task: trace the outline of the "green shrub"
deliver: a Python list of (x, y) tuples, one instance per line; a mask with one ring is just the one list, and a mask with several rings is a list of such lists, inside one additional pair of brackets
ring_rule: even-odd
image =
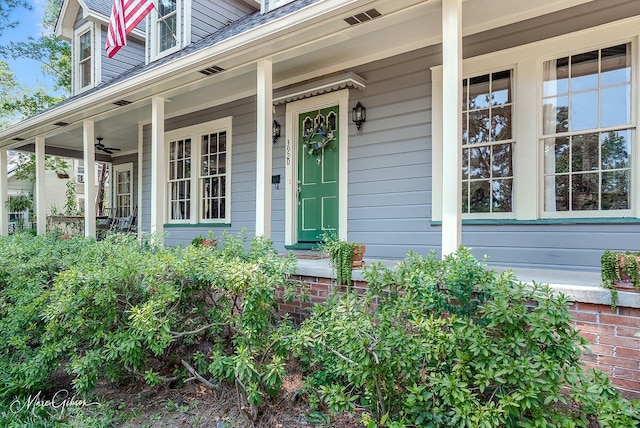
[(442, 260), (411, 255), (393, 271), (378, 265), (364, 272), (370, 287), (364, 297), (351, 293), (332, 296), (326, 304), (315, 307), (311, 317), (303, 323), (296, 340), (296, 351), (308, 369), (307, 387), (312, 403), (321, 401), (333, 412), (353, 410), (357, 404), (369, 408), (372, 414), (364, 419), (365, 426), (374, 427), (383, 421), (388, 426), (494, 427), (513, 426), (588, 426), (588, 417), (596, 417), (607, 426), (633, 426), (640, 420), (629, 403), (621, 399), (602, 375), (583, 372), (579, 365), (583, 339), (573, 330), (565, 296), (554, 296), (548, 286), (527, 287), (517, 282), (511, 273), (498, 274), (485, 269), (467, 250), (461, 249), (457, 254)]
[[(286, 278), (295, 268), (295, 257), (279, 257), (268, 240), (257, 238), (247, 245), (245, 235), (237, 237), (224, 235), (219, 249), (215, 251), (205, 247), (164, 248), (148, 240), (141, 245), (135, 238), (115, 235), (102, 241), (39, 239), (19, 243), (19, 259), (23, 260), (24, 269), (15, 269), (5, 258), (0, 275), (4, 288), (0, 317), (7, 346), (2, 349), (0, 364), (3, 385), (0, 397), (13, 397), (36, 392), (44, 387), (50, 373), (62, 365), (72, 375), (75, 389), (82, 394), (90, 390), (103, 378), (117, 381), (136, 376), (151, 384), (182, 380), (194, 374), (206, 382), (202, 375), (213, 374), (215, 379), (235, 381), (255, 413), (265, 396), (279, 391), (288, 352), (281, 337), (292, 329), (277, 316), (276, 290), (280, 287), (291, 288)], [(0, 251), (7, 251), (8, 246), (0, 245)]]

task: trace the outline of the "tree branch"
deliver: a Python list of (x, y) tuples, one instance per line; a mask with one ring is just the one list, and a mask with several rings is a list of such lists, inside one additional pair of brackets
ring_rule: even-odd
[(213, 323), (206, 325), (195, 330), (183, 332), (175, 332), (171, 331), (169, 332), (174, 340), (175, 339), (176, 339), (184, 336), (196, 334), (201, 332), (209, 328), (216, 326), (227, 326), (230, 324), (226, 323)]
[(186, 380), (184, 381), (186, 382), (190, 380), (196, 379), (204, 385), (210, 389), (217, 389), (218, 387), (204, 378), (191, 366), (184, 360), (180, 360), (183, 365), (189, 372), (193, 377)]

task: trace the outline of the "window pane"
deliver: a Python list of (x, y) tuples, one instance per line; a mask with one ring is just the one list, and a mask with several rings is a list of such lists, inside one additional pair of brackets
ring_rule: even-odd
[(469, 153), (469, 149), (463, 149), (462, 152), (462, 160), (461, 158), (462, 164), (462, 179), (468, 179), (469, 175), (469, 159), (468, 161)]
[(90, 57), (91, 55), (91, 30), (81, 35), (79, 40), (80, 44), (79, 49), (79, 54), (80, 52), (79, 58), (81, 61)]
[(493, 177), (509, 177), (513, 175), (512, 166), (512, 161), (511, 144), (503, 144), (499, 145), (493, 145), (493, 160), (492, 164), (493, 173)]
[(468, 79), (463, 79), (462, 96), (462, 109), (463, 111), (467, 111), (469, 109), (468, 104)]
[(491, 164), (491, 153), (490, 147), (480, 147), (478, 148), (472, 148), (470, 151), (470, 178), (490, 178)]
[(601, 86), (630, 82), (631, 80), (631, 59), (630, 44), (624, 44), (608, 48), (602, 49), (601, 54)]
[(631, 85), (625, 85), (602, 89), (600, 93), (601, 101), (600, 110), (601, 119), (600, 127), (606, 127), (631, 123)]
[(81, 85), (83, 88), (87, 86), (91, 85), (92, 81), (91, 76), (91, 62), (90, 60), (86, 60), (86, 61), (80, 64), (81, 72)]
[(601, 147), (602, 169), (621, 169), (630, 167), (631, 146), (630, 141), (631, 134), (629, 130), (623, 130), (601, 134)]
[(177, 0), (159, 0), (158, 3), (158, 14), (161, 16), (165, 16), (175, 11), (176, 11), (176, 6)]
[(462, 204), (462, 213), (466, 213), (469, 212), (469, 200), (468, 189), (469, 191), (468, 181), (463, 181), (462, 184), (462, 194), (461, 198)]
[(570, 141), (569, 137), (560, 137), (558, 138), (545, 140), (545, 174), (558, 173), (565, 173), (569, 172), (570, 146)]
[(511, 103), (511, 70), (501, 72), (492, 74), (492, 105), (496, 106)]
[(173, 15), (169, 16), (162, 19), (157, 23), (158, 27), (158, 41), (159, 51), (161, 52), (176, 46), (176, 41), (177, 15)]
[(470, 189), (470, 196), (469, 207), (471, 212), (477, 213), (490, 212), (490, 202), (491, 196), (490, 181), (473, 181), (469, 183)]
[(468, 137), (469, 139), (468, 120), (468, 115), (467, 113), (463, 113), (462, 118), (462, 144), (463, 146), (468, 144), (469, 142)]
[(485, 142), (489, 142), (489, 128), (490, 124), (489, 115), (489, 109), (484, 110), (474, 111), (469, 113), (469, 144), (476, 144)]
[(544, 62), (543, 81), (543, 97), (560, 95), (561, 94), (568, 94), (568, 57)]
[(589, 173), (587, 174), (580, 174), (572, 175), (572, 210), (580, 211), (585, 210), (599, 210), (599, 205), (598, 196), (599, 190), (598, 188), (599, 184), (598, 173)]
[(543, 133), (547, 135), (555, 133), (564, 132), (568, 132), (568, 113), (569, 109), (568, 104), (568, 96), (562, 96), (560, 97), (556, 97), (545, 99), (543, 107)]
[(492, 182), (492, 212), (512, 212), (512, 179), (504, 179), (502, 180), (496, 180)]
[(220, 132), (218, 135), (218, 151), (221, 152), (226, 152), (226, 132)]
[(562, 175), (560, 176), (549, 176), (545, 177), (545, 189), (553, 189), (553, 192), (545, 192), (545, 211), (553, 212), (562, 211), (569, 211), (569, 175)]
[(599, 145), (598, 134), (587, 134), (583, 135), (578, 135), (573, 137), (571, 151), (572, 149), (572, 172), (591, 171), (599, 169)]
[(489, 74), (468, 79), (470, 80), (469, 91), (469, 110), (475, 109), (486, 108), (490, 106), (490, 95)]
[(598, 50), (571, 56), (571, 71), (570, 90), (573, 92), (598, 88)]
[(602, 177), (602, 210), (630, 209), (630, 171), (626, 170), (625, 171), (603, 172)]
[(582, 93), (572, 94), (570, 107), (571, 111), (570, 124), (571, 131), (576, 131), (590, 129), (594, 129), (598, 127), (598, 91), (591, 91)]
[(492, 110), (492, 128), (491, 133), (493, 141), (498, 141), (507, 140), (512, 138), (511, 127), (511, 106), (505, 107), (494, 107)]

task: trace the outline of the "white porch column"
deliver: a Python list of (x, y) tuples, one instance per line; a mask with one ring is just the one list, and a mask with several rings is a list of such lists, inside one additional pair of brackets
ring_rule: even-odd
[(166, 203), (165, 162), (164, 121), (164, 99), (161, 97), (152, 97), (152, 104), (151, 145), (151, 199), (150, 216), (151, 220), (150, 229), (151, 233), (157, 234), (159, 239), (162, 239), (163, 231), (165, 207)]
[(442, 0), (442, 33), (443, 67), (443, 89), (442, 110), (443, 127), (442, 131), (443, 145), (442, 167), (443, 173), (442, 225), (442, 256), (455, 252), (461, 243), (461, 182), (460, 178), (461, 138), (461, 96), (462, 74), (462, 0)]
[[(138, 159), (136, 168), (137, 174), (137, 212), (136, 227), (138, 239), (140, 238), (142, 233), (142, 200), (143, 183), (142, 182), (143, 156), (143, 125), (138, 123)], [(115, 183), (115, 179), (112, 179), (112, 195), (116, 194), (114, 187)], [(115, 199), (113, 205), (115, 208)]]
[(83, 154), (84, 176), (85, 183), (84, 188), (84, 209), (85, 237), (96, 237), (96, 208), (95, 204), (96, 192), (95, 153), (95, 149), (94, 145), (95, 141), (94, 122), (89, 120), (83, 120)]
[(272, 74), (272, 62), (263, 60), (257, 63), (257, 140), (256, 181), (256, 236), (271, 237), (271, 188), (272, 154), (273, 93)]
[(42, 235), (46, 233), (46, 219), (45, 194), (46, 190), (45, 181), (45, 141), (44, 137), (35, 137), (35, 182), (34, 186), (35, 198), (35, 214), (37, 218), (37, 234)]
[(8, 235), (8, 210), (6, 206), (6, 202), (8, 199), (8, 183), (7, 152), (7, 148), (0, 148), (0, 235), (4, 236)]

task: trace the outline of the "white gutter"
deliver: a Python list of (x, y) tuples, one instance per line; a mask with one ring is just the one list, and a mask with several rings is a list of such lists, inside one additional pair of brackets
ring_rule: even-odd
[[(326, 14), (334, 14), (343, 13), (347, 10), (374, 2), (374, 0), (323, 0), (315, 3), (304, 8), (263, 25), (246, 31), (214, 45), (185, 56), (121, 82), (109, 86), (102, 90), (97, 91), (76, 101), (68, 103), (25, 120), (5, 130), (0, 133), (0, 147), (13, 144), (10, 140), (25, 133), (34, 132), (37, 128), (62, 120), (67, 116), (84, 112), (83, 118), (87, 119), (92, 116), (85, 112), (95, 105), (104, 105), (106, 99), (118, 100), (125, 95), (129, 97), (135, 93), (148, 89), (152, 89), (157, 83), (168, 77), (176, 78), (179, 73), (191, 72), (199, 68), (200, 64), (207, 65), (222, 61), (241, 50), (279, 37), (284, 33), (290, 36), (292, 30), (307, 29), (310, 23), (326, 19)], [(49, 132), (44, 130), (36, 133)]]

